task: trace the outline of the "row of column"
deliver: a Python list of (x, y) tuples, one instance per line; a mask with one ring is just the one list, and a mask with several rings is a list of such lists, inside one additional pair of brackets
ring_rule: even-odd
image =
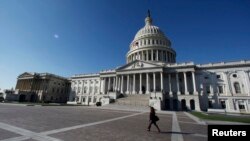
[[(113, 90), (116, 91), (120, 91), (118, 92), (129, 94), (130, 92), (130, 81), (134, 82), (133, 83), (132, 88), (132, 93), (136, 94), (136, 89), (135, 91), (136, 85), (135, 81), (136, 79), (136, 74), (131, 74), (133, 75), (132, 80), (130, 80), (130, 74), (126, 75), (124, 75), (113, 77)], [(156, 73), (160, 73), (160, 87), (161, 91), (164, 91), (163, 82), (163, 72), (153, 72), (153, 92), (156, 92)], [(103, 91), (106, 92), (105, 87), (106, 86), (105, 84), (108, 80), (108, 92), (111, 88), (111, 81), (112, 77), (104, 77), (104, 87)], [(198, 94), (196, 87), (195, 74), (194, 72), (191, 72), (192, 75), (193, 89), (194, 94)], [(187, 72), (183, 72), (184, 78), (184, 82), (185, 94), (190, 94), (187, 88)], [(179, 73), (176, 73), (175, 75), (177, 86), (177, 94), (181, 94), (180, 89), (179, 77)], [(146, 73), (146, 93), (150, 93), (149, 80), (149, 73)], [(172, 91), (171, 73), (168, 74), (169, 93), (170, 94), (174, 93)], [(139, 94), (142, 94), (142, 73), (139, 73)], [(127, 77), (127, 87), (126, 91), (124, 91), (124, 77)]]
[(18, 80), (17, 87), (17, 89), (24, 90), (30, 90), (31, 89), (32, 79), (27, 79), (23, 80)]
[(175, 58), (174, 54), (168, 51), (162, 50), (142, 50), (144, 51), (139, 51), (135, 53), (130, 55), (129, 57), (128, 55), (128, 62), (131, 62), (135, 60), (153, 61), (158, 61), (171, 62), (175, 62)]
[[(91, 93), (99, 93), (97, 92), (99, 91), (95, 92), (95, 89), (97, 86), (96, 80), (80, 80), (82, 81), (78, 81), (76, 87), (76, 89), (77, 87), (76, 92), (82, 94), (84, 93), (84, 89), (87, 88), (86, 93), (90, 93), (91, 81), (93, 81), (93, 85), (92, 88), (93, 88)], [(87, 81), (87, 85), (83, 84)], [(80, 87), (81, 82), (82, 84)]]

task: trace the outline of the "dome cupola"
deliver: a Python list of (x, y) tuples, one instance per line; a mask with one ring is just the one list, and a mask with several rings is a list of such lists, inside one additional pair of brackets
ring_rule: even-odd
[(145, 19), (145, 26), (138, 31), (130, 45), (130, 49), (128, 53), (127, 54), (127, 63), (137, 60), (149, 61), (167, 63), (175, 63), (176, 53), (171, 47), (171, 43), (170, 41), (164, 34), (160, 29), (159, 27), (153, 25), (153, 21), (150, 14), (150, 12), (148, 9), (148, 14), (146, 18)]

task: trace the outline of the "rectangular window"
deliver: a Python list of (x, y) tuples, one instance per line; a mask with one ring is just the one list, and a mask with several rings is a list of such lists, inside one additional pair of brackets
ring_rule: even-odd
[(213, 106), (212, 100), (209, 100), (208, 105), (209, 108), (212, 108)]
[(220, 79), (222, 77), (220, 75), (216, 75), (217, 79)]
[(224, 110), (226, 107), (225, 101), (221, 101), (221, 106)]
[(218, 86), (218, 91), (221, 95), (223, 92), (223, 86)]
[(212, 93), (210, 91), (210, 86), (206, 86), (206, 90), (207, 94), (208, 94)]
[(244, 110), (245, 109), (245, 105), (241, 104), (240, 103), (239, 108), (240, 110)]

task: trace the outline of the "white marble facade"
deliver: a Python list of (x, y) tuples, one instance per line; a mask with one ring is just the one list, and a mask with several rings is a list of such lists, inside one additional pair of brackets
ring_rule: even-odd
[(145, 20), (145, 26), (138, 31), (130, 45), (130, 49), (127, 54), (127, 64), (112, 70), (108, 70), (102, 71), (97, 74), (89, 74), (75, 75), (71, 77), (71, 92), (69, 101), (86, 105), (93, 105), (97, 102), (100, 101), (108, 104), (107, 99), (117, 99), (121, 95), (149, 95), (149, 100), (156, 100), (160, 101), (160, 107), (157, 109), (174, 110), (203, 110), (205, 111), (213, 109), (223, 110), (227, 112), (250, 112), (250, 61), (226, 62), (205, 64), (197, 65), (192, 62), (186, 63), (176, 63), (176, 53), (171, 46), (171, 42), (157, 26), (152, 25), (152, 19), (149, 14)]

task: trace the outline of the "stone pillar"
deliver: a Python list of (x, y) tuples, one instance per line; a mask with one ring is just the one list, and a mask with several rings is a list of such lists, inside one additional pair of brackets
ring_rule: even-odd
[(108, 93), (110, 90), (110, 81), (111, 81), (109, 76), (108, 83)]
[(156, 52), (156, 61), (160, 60), (157, 58), (159, 57), (158, 53), (159, 53), (157, 49)]
[(230, 84), (228, 80), (228, 78), (226, 72), (223, 72), (223, 76), (224, 80), (226, 83), (225, 88), (226, 86), (225, 92), (226, 90), (226, 95), (232, 95), (231, 91), (230, 90)]
[(96, 84), (94, 79), (93, 81), (93, 85), (92, 94), (95, 94), (95, 84)]
[(84, 80), (82, 80), (82, 84), (81, 95), (83, 95), (84, 89)]
[(102, 82), (101, 84), (102, 81), (100, 77), (99, 84), (99, 94), (103, 93), (101, 92)]
[(104, 85), (103, 83), (104, 87), (103, 85), (103, 91), (105, 95), (106, 93), (106, 77), (104, 77)]
[(164, 88), (163, 87), (163, 72), (160, 72), (161, 85), (161, 90), (163, 93)]
[(129, 75), (127, 75), (127, 89), (126, 94), (129, 94)]
[(90, 94), (90, 86), (91, 80), (89, 80), (88, 83), (88, 94)]
[(177, 71), (176, 76), (177, 88), (177, 94), (180, 95), (181, 94), (180, 90), (179, 81), (179, 76)]
[(153, 50), (151, 50), (151, 61), (153, 61)]
[(155, 71), (153, 74), (153, 89), (155, 93), (156, 91), (156, 84)]
[(192, 72), (193, 86), (194, 93), (193, 91), (194, 95), (196, 95), (198, 94), (196, 87), (195, 73), (196, 72)]
[(189, 94), (187, 86), (187, 81), (186, 72), (183, 72), (184, 76), (184, 80), (185, 88), (185, 94)]
[(115, 77), (113, 77), (113, 91), (115, 91)]
[(226, 101), (225, 99), (226, 106), (226, 110), (227, 112), (231, 111), (229, 100), (228, 98)]
[(139, 94), (142, 94), (142, 74), (140, 72), (140, 81), (139, 90)]
[(118, 89), (118, 76), (116, 76), (115, 85), (115, 91), (119, 90)]
[(250, 83), (249, 72), (248, 71), (244, 71), (244, 73), (246, 77), (245, 78), (246, 80), (246, 84), (248, 96), (250, 96)]
[(171, 74), (168, 74), (169, 82), (169, 94), (172, 94), (171, 81)]
[(149, 56), (148, 58), (149, 54), (147, 49), (146, 51), (146, 59), (148, 62), (149, 58)]
[(123, 84), (124, 86), (123, 81), (124, 83), (124, 78), (122, 74), (121, 78), (122, 76), (121, 85), (121, 93), (124, 93)]
[(136, 93), (135, 90), (135, 85), (136, 87), (135, 82), (135, 74), (133, 74), (133, 92), (131, 93), (135, 94)]
[(150, 74), (146, 73), (146, 93), (149, 93), (149, 75)]
[(118, 91), (120, 91), (121, 82), (120, 77), (119, 75), (118, 77)]
[(163, 49), (161, 52), (161, 61), (164, 61), (163, 56)]

